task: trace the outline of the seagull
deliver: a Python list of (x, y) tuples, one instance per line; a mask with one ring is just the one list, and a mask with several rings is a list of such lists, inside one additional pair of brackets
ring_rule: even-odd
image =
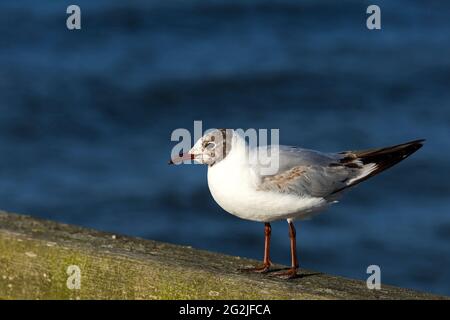
[[(285, 218), (288, 223), (290, 243), (291, 268), (276, 273), (280, 278), (296, 278), (299, 265), (296, 250), (296, 231), (294, 225), (294, 220), (308, 219), (335, 203), (346, 190), (393, 166), (421, 148), (426, 140), (422, 139), (392, 146), (365, 150), (327, 153), (297, 147), (280, 145), (250, 146), (242, 133), (232, 129), (213, 129), (202, 136), (194, 145), (190, 151), (171, 158), (169, 164), (179, 164), (189, 160), (208, 165), (207, 184), (212, 196), (219, 206), (229, 213), (243, 219), (264, 223), (265, 246), (262, 266), (242, 269), (247, 272), (269, 273), (272, 263), (270, 257), (271, 222)], [(277, 162), (274, 172), (264, 172), (262, 164), (251, 160), (263, 152), (270, 155), (272, 160)]]

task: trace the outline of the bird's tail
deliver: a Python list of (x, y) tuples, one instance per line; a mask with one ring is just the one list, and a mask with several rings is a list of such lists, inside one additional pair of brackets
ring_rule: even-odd
[(361, 169), (361, 174), (349, 181), (347, 187), (353, 186), (389, 168), (408, 157), (422, 147), (426, 139), (421, 139), (393, 146), (364, 150), (342, 152), (343, 156), (340, 162), (349, 167), (357, 166)]

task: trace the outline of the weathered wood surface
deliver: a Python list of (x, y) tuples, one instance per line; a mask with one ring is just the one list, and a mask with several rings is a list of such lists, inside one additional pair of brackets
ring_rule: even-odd
[[(243, 274), (236, 269), (258, 263), (256, 261), (199, 250), (187, 247), (111, 234), (0, 211), (0, 299), (434, 299), (443, 297), (383, 285), (381, 290), (369, 290), (364, 282), (336, 277), (301, 269), (302, 278), (291, 280), (283, 280), (260, 274)], [(67, 288), (67, 268), (71, 265), (79, 266), (81, 273), (81, 286), (79, 290)]]

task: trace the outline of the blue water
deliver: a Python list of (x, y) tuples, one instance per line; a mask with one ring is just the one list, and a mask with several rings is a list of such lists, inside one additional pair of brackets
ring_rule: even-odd
[[(255, 128), (280, 128), (281, 143), (329, 151), (337, 151), (382, 146), (419, 138), (427, 138), (426, 146), (402, 163), (352, 190), (341, 202), (313, 220), (297, 223), (298, 247), (301, 265), (306, 268), (365, 280), (367, 266), (373, 264), (381, 266), (383, 283), (450, 295), (450, 89), (450, 26), (448, 22), (450, 3), (435, 1), (377, 1), (382, 10), (382, 31), (368, 31), (365, 25), (367, 1), (94, 1), (77, 1), (82, 11), (82, 31), (68, 31), (65, 26), (67, 1), (1, 1), (0, 11), (0, 208), (113, 232), (171, 242), (234, 255), (261, 259), (263, 242), (263, 225), (234, 218), (218, 207), (211, 198), (206, 183), (206, 168), (199, 166), (167, 166), (173, 143), (169, 134), (178, 127), (193, 130), (193, 120), (203, 120), (204, 127)], [(273, 223), (273, 260), (286, 264), (290, 262), (286, 222)]]

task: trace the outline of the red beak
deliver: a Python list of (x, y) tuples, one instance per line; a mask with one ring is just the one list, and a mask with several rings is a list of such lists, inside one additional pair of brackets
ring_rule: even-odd
[(175, 157), (167, 162), (170, 164), (177, 164), (187, 160), (194, 160), (195, 156), (194, 155), (189, 153), (185, 153), (180, 156)]

